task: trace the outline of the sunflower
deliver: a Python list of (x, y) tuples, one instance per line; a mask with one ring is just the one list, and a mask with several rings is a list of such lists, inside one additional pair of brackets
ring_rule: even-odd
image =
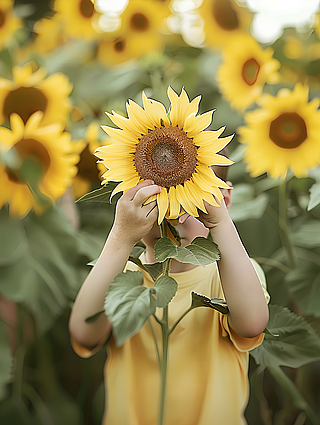
[(108, 116), (119, 129), (112, 128), (107, 126), (102, 127), (113, 140), (106, 146), (101, 147), (96, 150), (95, 154), (108, 169), (103, 176), (105, 182), (112, 181), (122, 181), (113, 191), (112, 196), (121, 191), (125, 192), (139, 183), (147, 179), (152, 179), (155, 183), (163, 188), (161, 192), (153, 197), (149, 201), (156, 199), (159, 211), (158, 222), (160, 224), (165, 216), (170, 219), (178, 218), (182, 210), (193, 216), (198, 216), (198, 208), (206, 213), (203, 200), (212, 205), (218, 205), (215, 197), (220, 201), (223, 197), (219, 188), (228, 188), (229, 186), (215, 175), (210, 166), (215, 165), (229, 165), (233, 162), (222, 156), (217, 154), (233, 137), (218, 138), (224, 132), (224, 127), (216, 131), (204, 131), (211, 123), (213, 110), (197, 116), (200, 95), (190, 102), (187, 94), (183, 89), (179, 97), (170, 86), (167, 93), (171, 103), (170, 116), (169, 120), (165, 107), (159, 102), (148, 98), (142, 93), (143, 108), (134, 102), (129, 100), (127, 106), (128, 119), (114, 112)]
[(266, 172), (272, 177), (280, 177), (284, 179), (289, 168), (299, 177), (306, 175), (307, 169), (316, 166), (320, 161), (320, 113), (317, 109), (319, 105), (319, 99), (314, 99), (308, 103), (308, 88), (299, 83), (292, 90), (280, 89), (276, 97), (266, 94), (261, 96), (258, 103), (262, 108), (246, 114), (245, 119), (247, 125), (239, 128), (240, 141), (247, 144), (245, 160), (248, 164), (248, 169), (254, 177)]
[(0, 124), (8, 120), (11, 113), (18, 113), (25, 123), (33, 113), (39, 110), (44, 113), (42, 126), (57, 122), (66, 123), (71, 106), (68, 96), (72, 90), (72, 86), (66, 76), (61, 73), (56, 73), (45, 79), (47, 73), (42, 67), (33, 72), (31, 63), (28, 63), (22, 67), (13, 67), (13, 81), (8, 80), (0, 77)]
[(11, 113), (10, 120), (11, 129), (0, 127), (0, 147), (2, 155), (9, 156), (12, 151), (17, 155), (18, 160), (11, 166), (0, 163), (0, 180), (2, 184), (0, 195), (0, 209), (8, 202), (10, 215), (15, 216), (24, 216), (33, 208), (37, 213), (41, 213), (44, 207), (41, 203), (29, 180), (25, 178), (25, 171), (32, 166), (32, 173), (36, 172), (38, 192), (52, 200), (56, 199), (63, 194), (77, 170), (75, 166), (79, 157), (71, 152), (70, 134), (63, 131), (62, 124), (53, 124), (40, 128), (43, 113), (39, 111), (31, 116), (25, 124), (19, 115)]
[(13, 13), (14, 0), (1, 0), (0, 9), (0, 48), (9, 40), (13, 32), (22, 26), (22, 21)]
[(251, 24), (252, 18), (252, 13), (245, 8), (238, 5), (235, 0), (203, 0), (202, 4), (199, 8), (198, 11), (203, 21), (206, 41), (210, 46), (217, 47), (221, 47), (225, 45), (236, 36), (242, 33), (247, 33)]
[(60, 18), (64, 21), (66, 34), (70, 37), (92, 39), (100, 37), (100, 33), (97, 31), (99, 18), (101, 14), (97, 12), (94, 6), (94, 0), (55, 0), (54, 9)]
[(93, 122), (88, 127), (85, 138), (84, 140), (73, 141), (72, 144), (74, 147), (73, 151), (81, 155), (77, 164), (78, 171), (73, 180), (73, 192), (76, 200), (92, 189), (92, 185), (99, 183), (102, 175), (106, 170), (105, 166), (101, 163), (97, 163), (93, 155), (94, 152), (101, 144), (98, 139), (98, 135), (99, 127), (97, 123)]
[(97, 52), (97, 56), (101, 63), (107, 66), (113, 66), (121, 64), (138, 57), (144, 52), (143, 48), (137, 50), (135, 41), (129, 37), (119, 36), (114, 38), (105, 38), (99, 41), (98, 46)]
[(171, 13), (168, 5), (164, 4), (160, 1), (152, 0), (153, 1), (139, 0), (130, 0), (126, 8), (120, 16), (121, 22), (117, 35), (126, 39), (128, 43), (130, 39), (130, 48), (132, 51), (134, 56), (137, 57), (149, 51), (159, 49), (163, 47), (163, 40), (161, 31), (165, 29), (165, 18)]
[(263, 50), (260, 46), (251, 36), (245, 35), (240, 35), (230, 42), (223, 52), (224, 63), (218, 68), (217, 78), (220, 90), (222, 94), (230, 103), (233, 108), (243, 111), (255, 101), (261, 93), (266, 82), (271, 83), (275, 83), (280, 79), (276, 71), (281, 66), (277, 60), (272, 58), (273, 53), (273, 49), (269, 48)]

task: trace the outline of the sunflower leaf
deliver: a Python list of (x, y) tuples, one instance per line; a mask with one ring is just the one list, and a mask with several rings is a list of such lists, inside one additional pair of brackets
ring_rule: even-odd
[(105, 298), (104, 310), (111, 323), (116, 343), (119, 347), (128, 339), (138, 332), (142, 327), (150, 315), (155, 314), (156, 305), (156, 301), (154, 297), (155, 292), (154, 288), (147, 288), (142, 286), (143, 278), (142, 272), (138, 271), (129, 271), (118, 274), (110, 285)]
[(320, 183), (316, 183), (312, 185), (310, 189), (310, 198), (309, 203), (307, 209), (309, 211), (316, 207), (316, 206), (320, 204)]
[(161, 276), (155, 283), (154, 288), (156, 295), (156, 306), (161, 308), (165, 308), (173, 298), (175, 295), (177, 291), (178, 285), (176, 281), (176, 280), (169, 276)]
[(192, 302), (191, 306), (192, 308), (203, 307), (208, 307), (216, 310), (223, 314), (227, 314), (229, 311), (226, 301), (223, 299), (218, 298), (214, 298), (210, 299), (210, 298), (200, 294), (193, 292), (191, 294), (192, 298)]
[(175, 245), (169, 238), (161, 238), (156, 244), (154, 250), (155, 259), (159, 262), (163, 262), (168, 258), (173, 258), (180, 262), (204, 266), (219, 260), (219, 251), (216, 244), (203, 237), (197, 237), (188, 245), (184, 247)]
[(266, 333), (262, 344), (250, 352), (257, 363), (267, 367), (286, 366), (294, 368), (298, 368), (309, 363), (320, 359), (320, 338), (310, 324), (304, 319), (284, 307), (275, 305), (269, 305), (270, 317), (268, 327), (269, 333)]
[(132, 262), (142, 269), (144, 270), (150, 275), (154, 282), (157, 280), (162, 273), (162, 264), (158, 263), (150, 264), (143, 264), (139, 258), (134, 258), (136, 257), (129, 256), (128, 260)]
[(110, 201), (110, 195), (112, 191), (107, 185), (104, 185), (103, 187), (92, 191), (82, 196), (82, 197), (75, 201), (76, 202), (96, 202), (109, 203)]

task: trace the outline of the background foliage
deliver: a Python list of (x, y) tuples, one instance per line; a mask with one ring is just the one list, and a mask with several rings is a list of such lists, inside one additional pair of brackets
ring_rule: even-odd
[[(308, 176), (297, 178), (290, 169), (285, 181), (269, 177), (267, 173), (254, 178), (247, 172), (244, 145), (238, 142), (237, 128), (245, 123), (244, 113), (233, 109), (223, 95), (216, 76), (222, 61), (223, 48), (203, 43), (191, 43), (180, 25), (176, 33), (156, 26), (153, 33), (162, 38), (142, 52), (138, 49), (139, 41), (130, 45), (129, 54), (114, 59), (109, 50), (99, 55), (102, 41), (107, 45), (135, 37), (131, 33), (96, 32), (89, 37), (79, 31), (69, 35), (66, 18), (60, 20), (57, 38), (50, 29), (51, 45), (39, 29), (39, 20), (58, 18), (63, 12), (55, 13), (53, 1), (15, 0), (13, 11), (20, 19), (20, 27), (1, 38), (0, 63), (0, 78), (9, 80), (13, 78), (13, 68), (31, 62), (33, 69), (45, 68), (50, 75), (60, 72), (71, 82), (70, 109), (65, 119), (64, 130), (70, 134), (72, 145), (80, 157), (77, 174), (64, 195), (55, 200), (55, 205), (38, 215), (33, 210), (23, 217), (9, 216), (9, 198), (0, 211), (0, 351), (0, 424), (100, 424), (104, 406), (102, 375), (105, 352), (100, 352), (88, 360), (79, 359), (72, 350), (69, 340), (68, 320), (73, 300), (90, 268), (87, 264), (98, 256), (112, 223), (115, 203), (110, 204), (105, 193), (74, 204), (74, 200), (100, 185), (99, 170), (92, 171), (84, 159), (92, 157), (91, 137), (87, 132), (90, 124), (111, 125), (104, 112), (113, 110), (125, 114), (124, 106), (128, 97), (140, 103), (142, 91), (169, 106), (166, 91), (169, 84), (179, 93), (183, 85), (191, 98), (202, 94), (201, 112), (216, 108), (212, 129), (226, 125), (226, 134), (237, 133), (229, 147), (229, 155), (236, 163), (230, 168), (228, 178), (234, 185), (231, 213), (248, 253), (263, 267), (271, 297), (269, 331), (262, 346), (252, 352), (250, 358), (251, 395), (246, 414), (249, 424), (320, 424), (320, 410), (320, 257), (320, 165), (309, 170)], [(296, 82), (310, 84), (310, 100), (319, 96), (320, 44), (317, 31), (308, 26), (305, 32), (298, 32), (293, 28), (287, 28), (279, 39), (273, 43), (274, 56), (281, 63), (277, 84), (263, 86), (263, 92), (275, 95), (281, 87), (292, 89)], [(94, 141), (97, 145), (107, 138), (98, 126)], [(178, 0), (169, 12), (180, 18)], [(162, 2), (166, 8), (169, 2), (148, 1), (156, 9)], [(1, 163), (8, 168), (8, 156), (1, 156)], [(1, 126), (9, 128), (9, 121), (4, 121)], [(248, 109), (255, 110), (257, 105), (252, 103)]]

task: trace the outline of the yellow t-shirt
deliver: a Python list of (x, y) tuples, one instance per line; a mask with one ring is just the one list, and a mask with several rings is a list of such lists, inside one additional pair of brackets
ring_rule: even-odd
[[(227, 316), (209, 308), (200, 307), (193, 310), (184, 317), (170, 336), (169, 344), (165, 414), (164, 425), (201, 425), (220, 424), (241, 425), (246, 424), (244, 413), (248, 400), (248, 351), (262, 343), (263, 334), (255, 338), (243, 338), (236, 334), (228, 325)], [(123, 347), (117, 347), (112, 336), (108, 346), (108, 354), (104, 372), (106, 391), (106, 406), (103, 425), (157, 425), (160, 383), (160, 376), (155, 346), (150, 325), (147, 321), (139, 332), (124, 343)], [(191, 291), (211, 297), (223, 298), (223, 295), (216, 263), (205, 267), (200, 266), (185, 272), (172, 274), (178, 283), (178, 291), (169, 305), (169, 325), (172, 326), (175, 322), (191, 304)], [(161, 330), (155, 319), (151, 317), (152, 325), (158, 341), (159, 350), (161, 353)], [(144, 272), (144, 286), (151, 287), (153, 283), (149, 276)], [(136, 266), (130, 264), (128, 268), (136, 270)], [(82, 355), (75, 345), (75, 350)], [(268, 295), (264, 287), (267, 300)]]

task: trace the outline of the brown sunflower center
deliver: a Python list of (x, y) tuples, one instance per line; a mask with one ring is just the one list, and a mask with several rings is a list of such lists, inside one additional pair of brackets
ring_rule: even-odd
[(231, 3), (230, 0), (214, 0), (212, 7), (213, 16), (218, 25), (224, 30), (229, 31), (236, 30), (239, 26), (238, 16)]
[(90, 19), (92, 16), (94, 12), (94, 7), (93, 3), (89, 0), (81, 0), (79, 4), (79, 7), (81, 15), (85, 18)]
[(3, 25), (4, 26), (6, 19), (6, 15), (4, 11), (0, 10), (0, 29)]
[[(6, 168), (6, 172), (8, 176), (11, 181), (17, 183), (24, 184), (25, 182), (24, 176), (31, 176), (32, 173), (35, 172), (39, 175), (39, 168), (41, 175), (37, 177), (41, 178), (47, 171), (50, 165), (50, 156), (46, 148), (38, 141), (34, 139), (23, 139), (15, 144), (13, 148), (18, 155), (21, 160), (21, 166), (17, 169)], [(36, 164), (41, 167), (33, 167), (35, 169), (32, 169), (30, 163)]]
[(142, 32), (144, 32), (148, 30), (150, 25), (149, 19), (142, 13), (141, 12), (137, 12), (133, 14), (130, 20), (130, 26), (133, 31)]
[(257, 80), (260, 69), (260, 65), (259, 64), (256, 60), (255, 58), (251, 58), (244, 63), (242, 70), (242, 77), (245, 83), (250, 86), (254, 85)]
[(186, 133), (177, 127), (161, 127), (151, 131), (142, 137), (137, 145), (134, 158), (136, 171), (142, 179), (152, 179), (156, 184), (167, 188), (181, 184), (190, 179), (196, 168), (197, 160), (197, 148), (193, 143), (192, 139), (188, 138)]
[(120, 53), (124, 51), (125, 47), (125, 41), (123, 39), (119, 39), (115, 41), (114, 46), (114, 50), (118, 53)]
[(15, 113), (19, 114), (25, 124), (30, 116), (35, 112), (39, 110), (45, 112), (47, 107), (48, 102), (47, 99), (41, 90), (33, 87), (21, 87), (17, 89), (9, 92), (4, 101), (3, 112), (5, 119), (8, 120), (11, 113), (15, 112)]
[(89, 146), (86, 146), (86, 147), (81, 154), (79, 163), (77, 164), (78, 170), (77, 176), (78, 175), (89, 181), (94, 182), (99, 180), (98, 175), (98, 171), (96, 162), (96, 158), (92, 155), (89, 149)]
[(269, 135), (270, 139), (278, 146), (282, 148), (288, 149), (292, 149), (297, 147), (301, 145), (308, 137), (308, 133), (306, 124), (304, 120), (301, 116), (294, 112), (288, 113), (283, 113), (271, 122), (270, 126)]

